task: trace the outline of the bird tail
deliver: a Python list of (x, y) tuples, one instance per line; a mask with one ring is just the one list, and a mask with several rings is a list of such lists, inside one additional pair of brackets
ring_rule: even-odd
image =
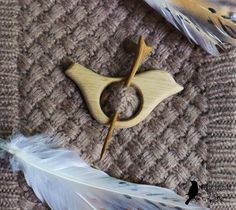
[(190, 197), (185, 203), (187, 205), (188, 205), (191, 199)]

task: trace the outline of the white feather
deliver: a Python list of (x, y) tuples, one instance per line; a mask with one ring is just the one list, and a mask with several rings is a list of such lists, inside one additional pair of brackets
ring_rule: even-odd
[[(208, 52), (213, 55), (219, 55), (219, 48), (224, 49), (226, 43), (228, 43), (236, 46), (236, 23), (235, 19), (236, 15), (236, 3), (227, 3), (227, 0), (222, 1), (216, 0), (145, 0), (149, 5), (159, 12), (171, 23), (178, 29), (184, 33), (188, 38), (198, 45), (199, 45)], [(215, 8), (215, 12), (210, 12), (209, 7)], [(193, 8), (194, 4), (197, 8)], [(202, 13), (205, 16), (201, 16)], [(189, 7), (185, 6), (188, 5)]]
[(23, 172), (29, 186), (31, 186), (36, 195), (42, 202), (46, 202), (53, 210), (123, 210), (127, 209), (134, 210), (155, 210), (159, 209), (164, 210), (180, 209), (193, 210), (205, 210), (205, 208), (192, 204), (187, 206), (184, 199), (171, 190), (160, 187), (136, 184), (131, 183), (110, 177), (106, 173), (88, 166), (75, 152), (64, 149), (56, 149), (52, 143), (56, 140), (52, 137), (38, 135), (30, 137), (24, 137), (23, 135), (17, 134), (8, 141), (1, 140), (0, 144), (0, 148), (7, 151), (13, 155), (10, 160), (13, 171), (20, 170)]

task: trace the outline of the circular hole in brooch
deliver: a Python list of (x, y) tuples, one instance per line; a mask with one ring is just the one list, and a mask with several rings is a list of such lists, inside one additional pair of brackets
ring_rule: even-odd
[(133, 117), (139, 112), (141, 103), (141, 94), (140, 92), (135, 86), (131, 85), (130, 87), (126, 87), (124, 82), (114, 82), (106, 87), (102, 93), (101, 96), (100, 101), (100, 105), (104, 113), (110, 118), (114, 115), (116, 111), (119, 111), (119, 120), (123, 121), (129, 119)]

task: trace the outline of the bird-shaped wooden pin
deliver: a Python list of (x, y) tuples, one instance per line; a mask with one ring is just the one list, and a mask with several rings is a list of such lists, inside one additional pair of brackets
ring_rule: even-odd
[[(69, 77), (78, 85), (84, 97), (90, 112), (95, 119), (102, 124), (109, 124), (110, 126), (101, 154), (100, 159), (104, 156), (103, 155), (107, 148), (112, 136), (112, 134), (115, 128), (128, 128), (136, 125), (147, 117), (156, 106), (162, 101), (168, 97), (181, 91), (183, 87), (176, 83), (170, 74), (162, 70), (152, 70), (141, 73), (136, 76), (135, 75), (145, 58), (149, 55), (152, 50), (152, 47), (147, 46), (142, 36), (139, 41), (138, 51), (135, 59), (132, 66), (130, 75), (126, 78), (115, 78), (107, 77), (99, 75), (77, 63), (72, 65), (67, 69), (65, 73)], [(107, 87), (113, 83), (124, 81), (127, 88), (131, 85), (136, 88), (139, 92), (141, 97), (141, 103), (138, 111), (135, 115), (130, 118), (126, 120), (119, 120), (119, 113), (117, 110), (114, 115), (111, 119), (104, 113), (100, 105), (100, 99), (102, 94), (106, 87)]]
[(219, 54), (219, 48), (224, 49), (226, 43), (236, 46), (236, 0), (145, 0), (148, 4), (158, 11), (171, 23), (177, 28), (181, 31), (191, 40), (195, 43), (199, 45), (204, 49), (211, 54), (215, 55)]

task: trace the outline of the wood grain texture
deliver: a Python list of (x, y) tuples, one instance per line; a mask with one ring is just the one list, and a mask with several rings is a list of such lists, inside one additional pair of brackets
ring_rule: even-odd
[[(141, 102), (139, 110), (136, 115), (127, 120), (117, 122), (115, 127), (123, 128), (127, 128), (132, 127), (144, 120), (159, 103), (168, 97), (177, 93), (181, 91), (183, 87), (177, 84), (170, 74), (164, 71), (160, 70), (152, 70), (143, 73), (137, 74), (132, 81), (131, 85), (138, 89), (141, 97)], [(102, 93), (105, 89), (105, 88), (113, 83), (118, 82), (125, 80), (125, 78), (113, 78), (99, 75), (77, 63), (68, 68), (65, 73), (69, 77), (76, 83), (82, 92), (90, 112), (97, 121), (102, 124), (107, 124), (110, 122), (108, 116), (106, 116), (102, 109), (100, 105), (100, 100)]]

